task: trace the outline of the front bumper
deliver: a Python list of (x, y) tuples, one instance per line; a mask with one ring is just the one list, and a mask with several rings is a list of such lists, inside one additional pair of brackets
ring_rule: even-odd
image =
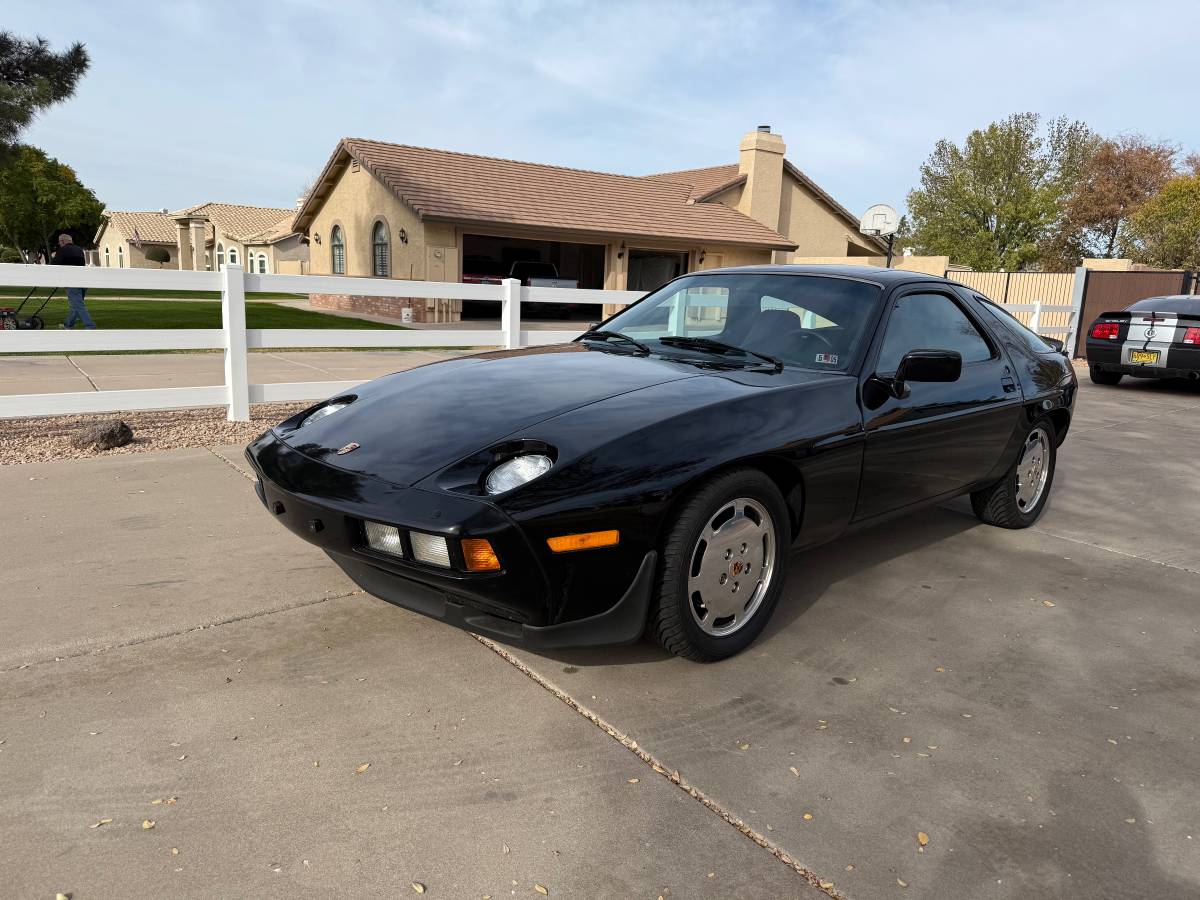
[[(600, 612), (570, 621), (556, 621), (552, 599), (559, 592), (519, 527), (494, 505), (473, 498), (397, 485), (323, 464), (289, 447), (269, 432), (250, 444), (245, 453), (257, 476), (256, 491), (265, 507), (290, 531), (322, 549), (361, 588), (382, 600), (485, 636), (538, 649), (616, 645), (636, 642), (644, 631), (654, 579), (657, 553), (647, 551), (626, 591)], [(454, 561), (459, 536), (488, 538), (503, 564), (500, 572), (472, 573), (436, 567), (374, 551), (365, 546), (362, 522), (374, 521), (449, 538)]]

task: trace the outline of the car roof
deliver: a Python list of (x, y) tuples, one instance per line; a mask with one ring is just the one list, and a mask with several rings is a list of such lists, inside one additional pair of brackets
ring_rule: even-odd
[(846, 265), (798, 265), (762, 265), (708, 269), (686, 273), (690, 275), (743, 274), (822, 275), (863, 280), (882, 285), (887, 285), (920, 281), (947, 284), (954, 284), (945, 278), (922, 273), (867, 265), (860, 266)]

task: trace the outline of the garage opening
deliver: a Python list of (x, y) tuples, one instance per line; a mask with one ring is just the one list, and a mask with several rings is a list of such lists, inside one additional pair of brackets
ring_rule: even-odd
[(630, 249), (629, 256), (627, 290), (648, 292), (654, 290), (671, 280), (687, 272), (688, 254), (685, 250), (681, 252)]
[[(604, 287), (605, 246), (599, 245), (467, 234), (463, 236), (462, 281), (466, 283), (497, 283), (508, 277), (519, 278), (525, 285), (569, 288), (600, 289)], [(538, 304), (535, 309), (522, 311), (525, 318), (562, 318), (592, 322), (600, 317), (600, 307), (587, 304), (565, 303), (561, 304)], [(498, 309), (495, 303), (463, 301), (463, 319), (498, 319)]]

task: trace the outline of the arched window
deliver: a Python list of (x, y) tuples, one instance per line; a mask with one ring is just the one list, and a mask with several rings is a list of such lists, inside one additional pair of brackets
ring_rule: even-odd
[(225, 255), (224, 248), (222, 243), (218, 243), (216, 249), (217, 267), (218, 271), (223, 269), (225, 264)]
[(373, 267), (372, 274), (377, 277), (390, 277), (390, 250), (387, 226), (380, 220), (375, 225), (372, 232), (372, 253)]
[(118, 259), (118, 267), (124, 268), (124, 258), (123, 245), (118, 245), (117, 253)]
[(237, 265), (239, 261), (238, 252), (237, 248), (231, 246), (228, 251), (228, 265)]
[(332, 270), (332, 274), (343, 275), (346, 273), (345, 258), (345, 246), (342, 229), (339, 225), (334, 225), (331, 231), (330, 243)]
[(110, 249), (106, 246), (104, 249), (104, 267), (110, 267)]
[(267, 257), (265, 253), (259, 253), (257, 259), (257, 272), (260, 274), (268, 274)]

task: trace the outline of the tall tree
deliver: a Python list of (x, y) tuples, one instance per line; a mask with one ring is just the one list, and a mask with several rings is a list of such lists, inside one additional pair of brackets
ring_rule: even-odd
[(55, 234), (69, 230), (79, 244), (86, 243), (96, 231), (101, 220), (103, 206), (92, 191), (80, 183), (73, 169), (32, 146), (18, 145), (0, 165), (0, 243), (27, 252), (42, 250), (49, 256)]
[(39, 37), (32, 40), (22, 39), (6, 31), (0, 31), (0, 157), (11, 149), (19, 134), (40, 111), (71, 96), (89, 65), (89, 57), (83, 44), (76, 42), (61, 53), (52, 52), (47, 41)]
[(949, 140), (941, 139), (921, 169), (921, 186), (908, 194), (908, 208), (912, 223), (912, 242), (919, 252), (951, 256), (953, 261), (981, 270), (1022, 268), (1038, 259), (1038, 247), (1058, 218), (1061, 201), (1072, 191), (1084, 163), (1099, 141), (1083, 122), (1071, 122), (1062, 118), (1049, 121), (1043, 130), (1038, 114), (1021, 112), (970, 133), (961, 148)]
[(1195, 174), (1180, 176), (1169, 181), (1156, 195), (1145, 202), (1129, 217), (1124, 236), (1124, 252), (1137, 261), (1165, 268), (1200, 269), (1200, 170)]
[(1124, 229), (1130, 215), (1155, 194), (1175, 175), (1176, 150), (1171, 145), (1151, 143), (1136, 134), (1101, 142), (1084, 162), (1074, 188), (1063, 203), (1061, 219), (1051, 231), (1041, 249), (1041, 262), (1047, 267), (1075, 267), (1083, 257), (1111, 258), (1120, 252)]

